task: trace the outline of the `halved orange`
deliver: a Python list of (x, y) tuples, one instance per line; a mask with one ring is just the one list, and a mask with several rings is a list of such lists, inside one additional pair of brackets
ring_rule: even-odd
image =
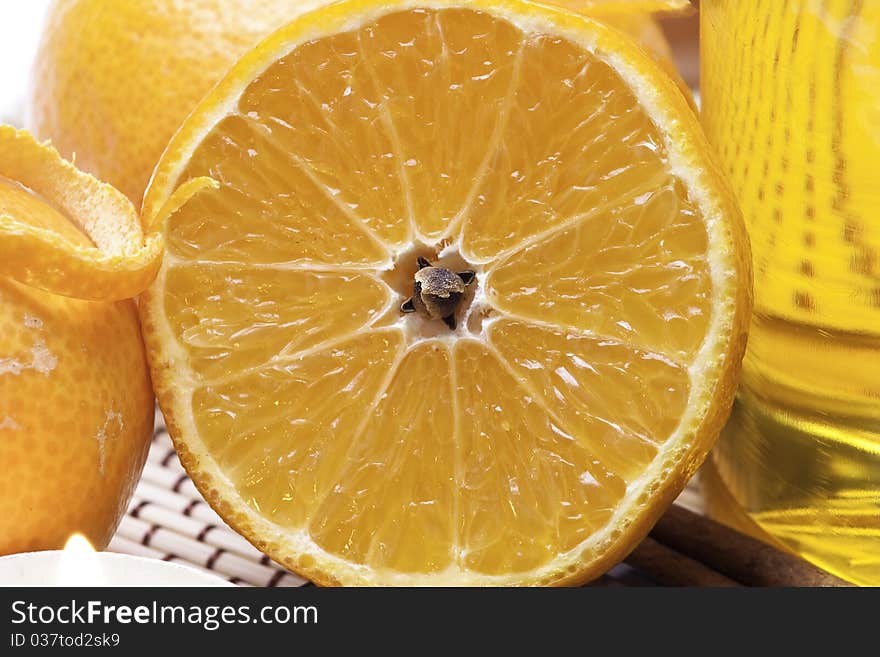
[[(187, 120), (165, 152), (145, 198), (144, 219), (166, 235), (167, 251), (161, 271), (140, 305), (158, 397), (182, 461), (204, 496), (229, 523), (276, 560), (322, 584), (553, 584), (582, 582), (601, 573), (632, 549), (700, 464), (729, 411), (745, 340), (750, 294), (747, 248), (741, 218), (684, 97), (675, 84), (628, 38), (587, 17), (518, 0), (348, 0), (311, 13), (283, 28), (242, 59)], [(166, 220), (157, 218), (176, 187), (206, 175), (218, 181)]]

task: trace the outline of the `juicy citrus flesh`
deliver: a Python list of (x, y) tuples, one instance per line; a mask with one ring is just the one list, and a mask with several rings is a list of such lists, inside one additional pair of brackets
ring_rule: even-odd
[[(238, 58), (275, 29), (298, 16), (334, 0), (128, 0), (119, 3), (102, 0), (58, 0), (50, 6), (34, 69), (28, 108), (28, 127), (41, 138), (50, 139), (65, 157), (76, 158), (78, 166), (115, 186), (139, 205), (154, 168), (170, 138), (189, 113)], [(682, 8), (687, 0), (562, 0), (546, 4), (569, 4), (572, 9), (602, 13), (608, 21), (639, 37), (647, 47), (669, 57), (669, 48), (657, 25), (646, 15), (635, 17), (636, 12)]]
[[(61, 206), (79, 193), (95, 192), (93, 179), (83, 179), (78, 187), (68, 175), (71, 170), (48, 147), (10, 129), (0, 127), (0, 170), (9, 175), (31, 171), (18, 179), (0, 178), (0, 250), (3, 260), (0, 287), (0, 554), (47, 549), (60, 549), (74, 532), (83, 534), (96, 546), (103, 549), (112, 537), (143, 466), (153, 427), (154, 402), (136, 307), (132, 300), (79, 300), (16, 281), (4, 273), (23, 274), (14, 268), (23, 262), (46, 287), (65, 278), (65, 290), (89, 288), (89, 255), (97, 251), (94, 243)], [(58, 260), (39, 260), (45, 250), (28, 251), (17, 239), (30, 228), (41, 238), (30, 245), (40, 247), (48, 239)], [(126, 217), (136, 218), (134, 211), (118, 192), (111, 191), (131, 214), (103, 216), (125, 234)], [(104, 290), (119, 291), (131, 282), (124, 272)], [(38, 186), (48, 193), (57, 185), (68, 195), (46, 196), (35, 193), (28, 185)], [(107, 212), (111, 201), (93, 195), (94, 208)], [(41, 167), (21, 166), (36, 157)], [(100, 239), (112, 236), (97, 229)], [(110, 271), (101, 283), (111, 283)]]
[[(553, 583), (585, 580), (624, 555), (701, 461), (729, 407), (747, 308), (747, 269), (736, 210), (723, 208), (709, 222), (686, 181), (674, 171), (669, 139), (619, 69), (627, 56), (646, 67), (684, 122), (695, 120), (675, 85), (621, 38), (585, 18), (521, 3), (470, 2), (432, 8), (400, 3), (347, 3), (279, 32), (238, 65), (181, 130), (160, 164), (144, 205), (147, 222), (176, 183), (208, 175), (220, 185), (195, 197), (166, 222), (166, 262), (141, 307), (158, 395), (183, 461), (210, 502), (237, 528), (276, 559), (322, 583)], [(389, 273), (413, 274), (414, 247), (477, 271), (477, 287), (454, 332), (398, 312), (407, 291), (389, 284)]]

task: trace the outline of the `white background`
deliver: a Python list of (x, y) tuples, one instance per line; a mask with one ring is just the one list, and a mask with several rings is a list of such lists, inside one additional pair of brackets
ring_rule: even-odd
[(24, 94), (27, 87), (31, 64), (39, 36), (44, 14), (50, 0), (0, 0), (0, 123), (9, 123), (20, 124), (20, 120)]

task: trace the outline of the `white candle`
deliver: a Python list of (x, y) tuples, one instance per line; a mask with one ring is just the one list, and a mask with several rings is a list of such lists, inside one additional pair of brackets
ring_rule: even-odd
[(96, 552), (84, 537), (75, 534), (67, 543), (64, 550), (33, 552), (0, 557), (0, 586), (42, 587), (65, 586), (99, 586), (106, 587), (139, 586), (167, 587), (176, 586), (190, 587), (233, 586), (230, 582), (219, 577), (180, 564), (142, 557), (106, 552)]

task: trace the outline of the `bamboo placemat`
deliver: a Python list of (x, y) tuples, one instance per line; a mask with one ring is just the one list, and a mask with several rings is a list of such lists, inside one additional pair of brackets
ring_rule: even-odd
[[(178, 562), (216, 574), (242, 586), (295, 587), (311, 585), (306, 580), (275, 563), (226, 525), (204, 500), (180, 464), (161, 416), (157, 411), (156, 429), (142, 477), (127, 511), (108, 549), (112, 551)], [(728, 586), (757, 585), (838, 585), (843, 582), (798, 559), (701, 517), (702, 504), (697, 484), (692, 482), (651, 534), (626, 560), (590, 585), (607, 587), (677, 585)]]

